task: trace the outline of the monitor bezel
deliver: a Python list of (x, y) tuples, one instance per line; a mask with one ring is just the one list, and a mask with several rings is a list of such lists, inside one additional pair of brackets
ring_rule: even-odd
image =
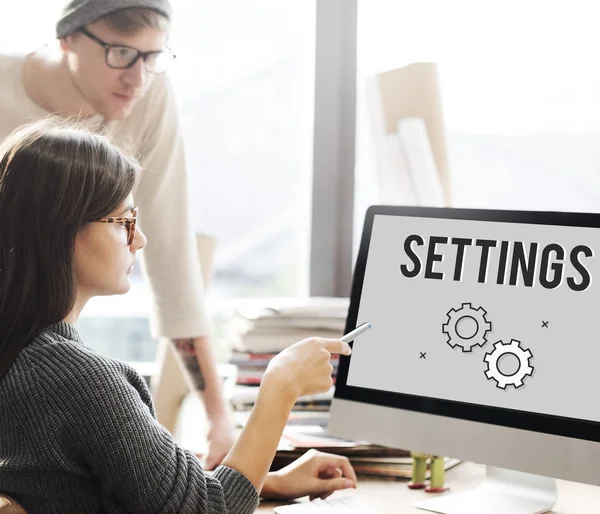
[[(460, 419), (591, 441), (600, 443), (600, 423), (591, 421), (468, 403), (456, 401), (350, 386), (346, 383), (351, 356), (340, 356), (336, 379), (335, 398)], [(356, 327), (373, 223), (376, 215), (452, 219), (458, 220), (529, 224), (571, 226), (593, 228), (600, 228), (600, 214), (586, 213), (539, 211), (517, 211), (482, 209), (373, 205), (366, 212), (360, 245), (354, 270), (348, 315), (346, 321), (345, 334)], [(581, 394), (590, 394), (586, 390)]]

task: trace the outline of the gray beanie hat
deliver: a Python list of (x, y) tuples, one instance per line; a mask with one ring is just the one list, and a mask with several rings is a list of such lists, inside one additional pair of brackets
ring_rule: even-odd
[(171, 7), (168, 0), (71, 0), (65, 7), (62, 12), (62, 16), (56, 26), (56, 32), (57, 38), (61, 38), (73, 33), (87, 25), (107, 15), (120, 10), (131, 8), (144, 8), (156, 11), (164, 16), (169, 20), (171, 16)]

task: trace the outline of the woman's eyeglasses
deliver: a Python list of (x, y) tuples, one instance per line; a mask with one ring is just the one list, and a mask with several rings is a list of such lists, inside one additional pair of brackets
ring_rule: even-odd
[(137, 214), (137, 207), (134, 207), (131, 211), (133, 216), (129, 217), (110, 217), (97, 220), (98, 222), (107, 223), (111, 223), (122, 224), (127, 228), (128, 232), (127, 241), (127, 245), (130, 246), (133, 242), (136, 230)]
[(102, 46), (105, 50), (105, 59), (106, 63), (110, 68), (119, 69), (127, 69), (133, 67), (137, 61), (141, 58), (143, 59), (146, 71), (155, 74), (159, 74), (165, 72), (176, 57), (174, 53), (168, 48), (161, 51), (156, 51), (142, 52), (133, 48), (121, 45), (114, 45), (107, 43), (90, 32), (85, 27), (79, 30), (89, 38)]

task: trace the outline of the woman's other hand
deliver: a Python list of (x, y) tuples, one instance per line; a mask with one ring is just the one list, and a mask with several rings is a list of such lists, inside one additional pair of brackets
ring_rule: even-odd
[(292, 499), (307, 496), (312, 500), (318, 498), (324, 499), (331, 495), (334, 491), (349, 488), (356, 488), (357, 478), (354, 470), (348, 459), (344, 457), (325, 453), (314, 450), (310, 450), (304, 455), (280, 470), (269, 474), (260, 495), (265, 498), (280, 499)]

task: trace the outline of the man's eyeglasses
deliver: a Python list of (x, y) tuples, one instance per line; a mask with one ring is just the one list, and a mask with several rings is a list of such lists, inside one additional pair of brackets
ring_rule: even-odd
[(110, 68), (117, 69), (127, 69), (133, 67), (137, 61), (141, 58), (143, 59), (146, 71), (155, 74), (164, 73), (169, 67), (177, 56), (168, 48), (161, 51), (156, 51), (142, 52), (134, 48), (121, 45), (114, 45), (107, 43), (88, 31), (85, 27), (79, 30), (89, 38), (102, 46), (105, 50), (105, 59), (106, 63)]
[(134, 207), (131, 212), (132, 212), (132, 217), (109, 217), (98, 220), (96, 222), (109, 223), (115, 223), (124, 225), (128, 229), (127, 241), (127, 245), (130, 246), (133, 242), (136, 230), (137, 216), (137, 207)]

